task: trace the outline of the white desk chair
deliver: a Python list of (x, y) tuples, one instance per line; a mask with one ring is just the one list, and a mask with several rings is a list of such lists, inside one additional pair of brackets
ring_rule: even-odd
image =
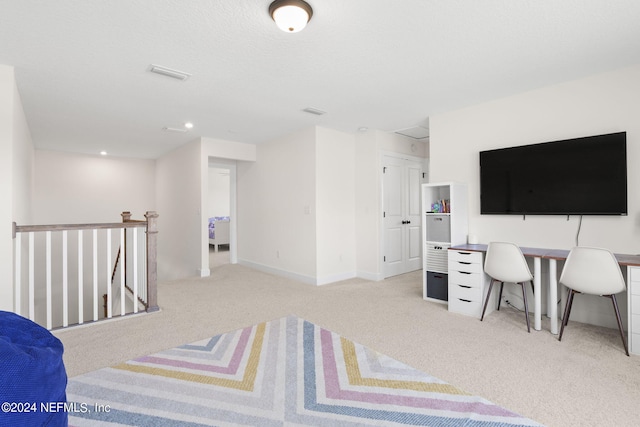
[(519, 284), (522, 289), (526, 321), (528, 332), (530, 332), (530, 324), (527, 301), (525, 283), (530, 282), (533, 289), (533, 277), (523, 254), (519, 247), (515, 244), (503, 242), (491, 242), (488, 246), (486, 256), (484, 269), (486, 274), (490, 276), (491, 280), (482, 313), (481, 320), (482, 321), (488, 304), (494, 282), (501, 282), (497, 311), (499, 309), (504, 283), (506, 282)]
[(559, 282), (569, 288), (569, 292), (565, 307), (559, 338), (561, 340), (564, 329), (568, 322), (575, 293), (581, 293), (604, 296), (611, 299), (613, 304), (620, 333), (627, 356), (629, 356), (627, 344), (616, 299), (614, 294), (624, 291), (626, 287), (622, 272), (614, 255), (608, 249), (585, 247), (575, 247), (570, 252), (566, 260)]

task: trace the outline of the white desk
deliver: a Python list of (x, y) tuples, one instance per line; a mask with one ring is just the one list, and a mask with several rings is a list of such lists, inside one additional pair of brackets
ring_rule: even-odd
[[(558, 335), (558, 309), (557, 305), (558, 289), (557, 260), (565, 261), (570, 250), (564, 250), (541, 248), (520, 247), (525, 257), (533, 258), (534, 266), (534, 325), (534, 330), (541, 330), (542, 311), (541, 306), (541, 259), (547, 259), (549, 264), (549, 285), (547, 313), (550, 319), (550, 332)], [(630, 286), (632, 273), (630, 269), (640, 267), (640, 255), (620, 254), (615, 254), (620, 266), (628, 269), (627, 277), (629, 330), (629, 339), (631, 343), (634, 334), (638, 335), (637, 339), (638, 343), (636, 353), (640, 351), (640, 314), (640, 307), (632, 306), (632, 290)], [(484, 244), (465, 244), (449, 248), (455, 250), (486, 252), (488, 246)], [(640, 303), (640, 289), (635, 291), (638, 295), (637, 299)], [(634, 346), (630, 345), (629, 350), (633, 351)], [(635, 322), (637, 327), (633, 327)]]

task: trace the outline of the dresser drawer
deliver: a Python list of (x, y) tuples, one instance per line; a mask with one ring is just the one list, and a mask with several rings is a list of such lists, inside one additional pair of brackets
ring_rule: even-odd
[(632, 282), (640, 282), (640, 267), (629, 267), (629, 281)]
[(448, 269), (451, 271), (457, 271), (473, 273), (479, 273), (483, 271), (483, 266), (479, 263), (473, 263), (469, 261), (461, 261), (449, 259), (448, 262)]
[(633, 333), (629, 335), (630, 342), (629, 343), (629, 350), (631, 353), (640, 354), (640, 334)]
[(473, 273), (463, 272), (449, 269), (449, 283), (467, 285), (479, 288), (482, 284), (482, 280), (481, 273)]
[(450, 312), (460, 313), (461, 314), (474, 317), (479, 318), (481, 314), (482, 306), (480, 302), (470, 301), (465, 300), (458, 298), (450, 298), (448, 308)]
[(640, 281), (629, 281), (628, 286), (628, 293), (634, 295), (640, 295)]
[[(629, 295), (628, 298), (631, 298), (631, 314), (640, 315), (640, 295)], [(640, 333), (640, 329), (637, 329), (636, 332)]]
[(640, 314), (631, 314), (632, 318), (631, 327), (633, 332), (636, 333), (640, 333)]
[(466, 285), (459, 284), (455, 284), (449, 283), (449, 299), (459, 299), (474, 302), (482, 302), (482, 291), (479, 287), (475, 287)]
[(469, 251), (453, 250), (448, 250), (448, 259), (451, 260), (476, 264), (482, 264), (483, 255), (482, 252)]

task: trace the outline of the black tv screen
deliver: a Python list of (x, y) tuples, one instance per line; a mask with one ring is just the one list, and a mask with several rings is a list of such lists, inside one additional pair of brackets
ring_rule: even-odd
[(480, 182), (481, 214), (556, 215), (627, 215), (627, 186), (626, 131), (608, 134), (500, 149), (480, 151)]

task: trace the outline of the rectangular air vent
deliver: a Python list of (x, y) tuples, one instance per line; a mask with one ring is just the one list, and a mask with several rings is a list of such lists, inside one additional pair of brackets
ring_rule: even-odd
[(416, 127), (407, 128), (394, 131), (394, 133), (409, 137), (415, 139), (424, 139), (429, 137), (429, 129), (421, 126), (414, 126)]
[(163, 127), (162, 129), (163, 131), (172, 132), (176, 132), (183, 133), (187, 132), (187, 129), (179, 128), (167, 127)]
[(181, 71), (153, 64), (152, 63), (147, 71), (183, 81), (189, 78), (191, 74)]
[(316, 115), (322, 115), (326, 114), (326, 112), (315, 108), (310, 107), (306, 107), (308, 108), (303, 109), (304, 112)]

